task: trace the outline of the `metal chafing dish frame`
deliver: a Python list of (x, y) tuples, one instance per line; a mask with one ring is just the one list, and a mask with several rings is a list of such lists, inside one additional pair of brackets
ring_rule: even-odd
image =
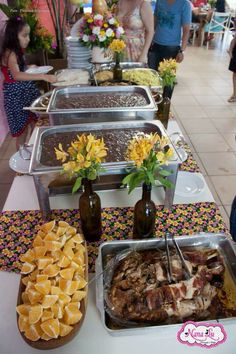
[[(160, 239), (154, 238), (153, 239), (139, 240), (118, 240), (105, 242), (100, 245), (96, 262), (96, 303), (101, 315), (102, 324), (109, 334), (115, 336), (139, 334), (147, 332), (151, 332), (169, 329), (172, 328), (176, 330), (176, 333), (184, 323), (170, 324), (164, 324), (149, 326), (115, 329), (110, 328), (107, 323), (106, 318), (105, 304), (104, 291), (103, 276), (104, 269), (103, 265), (104, 257), (111, 252), (118, 253), (127, 250), (155, 249), (159, 248), (164, 249), (164, 238)], [(214, 233), (206, 233), (202, 232), (194, 235), (190, 235), (178, 236), (177, 240), (178, 244), (181, 248), (188, 247), (200, 247), (217, 249), (223, 258), (236, 287), (236, 248), (235, 244), (227, 235), (220, 233), (212, 234)], [(223, 318), (211, 320), (207, 320), (207, 323), (221, 323), (225, 324), (236, 320), (236, 317), (230, 317), (228, 318)]]
[[(46, 219), (49, 217), (50, 213), (49, 195), (48, 186), (49, 180), (62, 172), (62, 166), (45, 166), (40, 163), (41, 144), (43, 135), (50, 132), (52, 133), (69, 131), (73, 131), (84, 132), (84, 131), (91, 132), (95, 130), (131, 128), (147, 127), (151, 125), (155, 127), (157, 132), (160, 131), (163, 136), (168, 136), (167, 132), (160, 121), (130, 121), (126, 122), (99, 123), (97, 124), (93, 123), (73, 125), (69, 125), (50, 127), (37, 127), (36, 136), (30, 163), (29, 172), (33, 176), (40, 207), (43, 214), (43, 218)], [(169, 208), (173, 203), (178, 170), (178, 166), (182, 161), (175, 147), (170, 140), (170, 145), (174, 151), (174, 155), (166, 168), (172, 171), (171, 175), (167, 177), (173, 184), (174, 188), (170, 189), (166, 189), (165, 198), (165, 205)], [(111, 162), (103, 163), (102, 166), (107, 170), (100, 175), (121, 175), (127, 173), (126, 168), (130, 166), (131, 162), (121, 161), (119, 162)]]
[[(47, 110), (51, 125), (63, 125), (79, 123), (93, 122), (129, 120), (137, 118), (147, 120), (153, 119), (156, 111), (158, 110), (155, 102), (148, 87), (142, 86), (126, 86), (104, 87), (89, 86), (83, 87), (79, 87), (71, 86), (73, 87), (58, 88), (54, 89)], [(54, 106), (56, 98), (60, 94), (68, 95), (73, 94), (87, 94), (87, 95), (103, 93), (111, 94), (120, 92), (121, 93), (139, 93), (143, 95), (148, 103), (144, 106), (130, 107), (110, 107), (102, 108), (104, 107), (73, 109), (58, 109)]]

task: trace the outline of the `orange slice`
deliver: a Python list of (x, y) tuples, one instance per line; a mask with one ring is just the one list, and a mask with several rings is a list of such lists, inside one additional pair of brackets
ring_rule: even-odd
[(72, 295), (77, 289), (78, 291), (79, 281), (66, 280), (66, 279), (61, 278), (59, 281), (59, 286), (63, 292), (67, 294), (68, 295)]
[(33, 305), (38, 303), (42, 300), (43, 296), (41, 293), (34, 289), (28, 289), (27, 292), (30, 303)]
[(37, 259), (41, 258), (41, 257), (45, 256), (47, 249), (45, 246), (36, 246), (38, 247), (34, 247), (35, 257)]
[(45, 333), (43, 333), (41, 337), (42, 339), (47, 341), (53, 338), (49, 336)]
[(72, 280), (73, 278), (73, 277), (75, 270), (74, 268), (67, 268), (60, 271), (60, 273), (61, 277), (68, 280)]
[(42, 231), (48, 233), (52, 231), (56, 225), (56, 221), (54, 220), (52, 221), (47, 223), (42, 226), (41, 229)]
[(80, 244), (84, 241), (82, 235), (81, 234), (77, 234), (73, 236), (72, 239), (74, 243), (79, 244)]
[(43, 269), (48, 265), (53, 263), (53, 258), (51, 257), (45, 256), (38, 259), (38, 268), (39, 270)]
[(51, 294), (54, 295), (58, 295), (62, 293), (62, 291), (59, 287), (55, 286), (51, 286)]
[(50, 280), (45, 280), (47, 281), (38, 282), (40, 283), (35, 284), (35, 289), (40, 293), (44, 295), (48, 295), (50, 292), (51, 287), (51, 283)]
[(36, 341), (40, 339), (41, 335), (40, 337), (40, 332), (36, 326), (35, 324), (31, 324), (33, 325), (29, 325), (28, 328), (25, 329), (25, 334), (26, 338), (27, 338), (32, 341)]
[(20, 262), (25, 262), (32, 263), (34, 261), (35, 257), (35, 255), (33, 249), (29, 249), (25, 254), (21, 255), (20, 260), (22, 261)]
[(39, 230), (37, 234), (37, 236), (38, 236), (43, 240), (47, 233), (42, 230)]
[(21, 279), (23, 280), (21, 280), (24, 285), (27, 286), (27, 285), (30, 280), (29, 276), (26, 276)]
[(43, 244), (43, 239), (38, 233), (37, 236), (34, 238), (33, 243), (33, 247), (43, 246), (44, 242)]
[(43, 270), (43, 274), (47, 275), (49, 277), (54, 277), (59, 273), (60, 269), (60, 267), (58, 265), (54, 264), (50, 264), (44, 269)]
[(79, 309), (78, 306), (79, 303), (75, 302), (73, 302), (65, 306), (65, 313), (63, 319), (65, 323), (65, 324), (70, 325), (74, 324), (78, 322), (79, 322), (82, 317), (82, 314)]
[(79, 290), (75, 292), (72, 297), (72, 302), (79, 302), (86, 297), (86, 291)]
[(43, 315), (42, 313), (41, 321), (43, 322), (49, 319), (52, 319), (54, 316), (53, 312), (49, 310), (43, 310)]
[(38, 274), (36, 277), (36, 283), (42, 282), (48, 280), (48, 275), (42, 274)]
[(38, 322), (42, 316), (43, 312), (43, 309), (41, 305), (34, 305), (36, 306), (31, 306), (29, 313), (29, 324), (34, 324)]
[(77, 230), (75, 227), (69, 226), (66, 232), (68, 236), (69, 235), (72, 236), (76, 234)]
[(58, 299), (58, 295), (45, 295), (42, 303), (42, 307), (45, 308), (49, 308), (56, 303)]
[(53, 306), (52, 304), (52, 311), (54, 315), (55, 318), (61, 319), (63, 316), (63, 307), (58, 304), (54, 304)]
[(44, 243), (48, 251), (55, 251), (59, 250), (62, 246), (62, 243), (58, 241), (50, 241), (46, 240), (48, 241), (44, 241)]
[(59, 221), (58, 223), (59, 227), (69, 227), (70, 226), (67, 222), (63, 221)]
[(51, 251), (51, 255), (53, 258), (55, 263), (56, 262), (57, 262), (63, 254), (61, 250), (54, 250), (56, 251)]
[(38, 269), (35, 269), (29, 276), (30, 281), (32, 282), (36, 281), (36, 278), (39, 272)]
[(24, 304), (30, 304), (30, 301), (27, 293), (26, 292), (22, 292), (21, 297)]
[(59, 333), (61, 337), (63, 337), (67, 335), (72, 331), (73, 327), (65, 324), (61, 322), (60, 323), (60, 333)]
[(59, 320), (57, 319), (50, 319), (46, 321), (45, 321), (41, 324), (41, 328), (45, 334), (52, 338), (57, 338), (59, 335), (60, 330), (59, 329)]
[(68, 260), (72, 260), (74, 257), (74, 253), (71, 247), (66, 245), (65, 246), (63, 250), (63, 253), (70, 259)]
[(67, 256), (63, 255), (61, 255), (61, 258), (60, 256), (58, 263), (57, 261), (58, 266), (62, 267), (60, 268), (65, 268), (69, 266), (70, 264), (70, 260)]
[(27, 304), (20, 304), (22, 305), (18, 305), (16, 308), (17, 313), (22, 316), (27, 316), (28, 318), (29, 314), (29, 313), (31, 306)]
[(71, 302), (71, 298), (70, 296), (63, 293), (59, 294), (59, 299), (58, 301), (61, 306), (63, 306)]
[(25, 332), (25, 331), (29, 326), (29, 324), (28, 317), (20, 315), (18, 319), (18, 325), (19, 329), (21, 332)]
[(68, 226), (64, 227), (61, 227), (59, 226), (56, 233), (58, 237), (59, 237), (65, 234), (66, 230), (67, 230)]
[(26, 262), (27, 263), (24, 263), (21, 269), (21, 274), (28, 274), (32, 272), (35, 268), (35, 265), (34, 265), (30, 263)]

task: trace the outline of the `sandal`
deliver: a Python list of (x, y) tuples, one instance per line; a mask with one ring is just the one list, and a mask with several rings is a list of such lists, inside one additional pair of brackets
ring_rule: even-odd
[(228, 101), (229, 103), (236, 102), (236, 97), (233, 96), (229, 98)]

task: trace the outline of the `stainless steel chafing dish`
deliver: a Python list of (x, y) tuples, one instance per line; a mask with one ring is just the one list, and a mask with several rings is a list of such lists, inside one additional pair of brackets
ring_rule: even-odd
[[(126, 129), (148, 128), (162, 136), (168, 136), (161, 122), (157, 121), (152, 121), (148, 122), (144, 121), (130, 121), (128, 122), (122, 122), (108, 123), (68, 125), (52, 127), (39, 127), (37, 130), (35, 142), (30, 163), (29, 171), (34, 177), (37, 192), (40, 206), (41, 209), (45, 218), (50, 214), (49, 199), (49, 184), (57, 179), (60, 175), (62, 168), (59, 164), (56, 166), (52, 164), (51, 167), (49, 164), (45, 165), (42, 162), (42, 148), (44, 139), (55, 133), (81, 132), (92, 132), (96, 130), (101, 132), (108, 130), (116, 130), (119, 137), (119, 131)], [(119, 188), (121, 184), (122, 179), (127, 172), (126, 169), (130, 164), (126, 161), (121, 161), (117, 162), (109, 162), (101, 164), (106, 170), (101, 177), (101, 180), (103, 176), (105, 181), (102, 187), (98, 185), (98, 189), (104, 189)], [(169, 144), (173, 149), (174, 155), (167, 168), (174, 172), (167, 178), (175, 185), (177, 177), (178, 166), (181, 162), (181, 158), (171, 142)], [(175, 189), (175, 188), (166, 190), (165, 205), (172, 205)], [(112, 187), (107, 187), (107, 179)], [(55, 161), (53, 151), (51, 151), (52, 157)], [(71, 188), (65, 191), (71, 193)], [(59, 193), (66, 192), (61, 189)]]
[[(47, 109), (49, 116), (51, 125), (58, 125), (82, 123), (89, 123), (134, 120), (134, 119), (141, 120), (149, 120), (154, 118), (157, 107), (149, 89), (143, 86), (127, 86), (125, 87), (117, 86), (115, 87), (69, 87), (54, 90)], [(61, 97), (75, 97), (81, 95), (88, 95), (88, 97), (92, 95), (98, 95), (100, 94), (110, 96), (114, 94), (120, 94), (139, 94), (143, 96), (146, 102), (146, 104), (142, 106), (126, 107), (110, 107), (104, 108), (100, 107), (94, 108), (89, 107), (89, 103), (87, 108), (74, 109), (70, 108), (66, 109), (62, 109), (58, 108), (58, 100)]]
[[(146, 331), (150, 332), (162, 329), (167, 329), (174, 328), (177, 332), (183, 324), (164, 324), (148, 326), (143, 324), (138, 326), (128, 327), (119, 326), (112, 324), (106, 311), (105, 296), (105, 285), (104, 283), (105, 273), (108, 269), (106, 267), (106, 257), (111, 255), (115, 256), (120, 254), (122, 260), (122, 254), (125, 255), (129, 251), (135, 251), (155, 249), (164, 249), (164, 239), (150, 239), (146, 240), (123, 240), (107, 242), (103, 243), (100, 247), (98, 257), (96, 261), (96, 300), (97, 306), (101, 314), (101, 319), (104, 327), (110, 334), (115, 336), (135, 334), (140, 334)], [(225, 234), (198, 233), (198, 234), (189, 236), (180, 236), (175, 239), (182, 250), (187, 247), (187, 248), (216, 249), (223, 258), (224, 264), (226, 268), (227, 278), (227, 289), (235, 303), (236, 283), (236, 252), (235, 245)], [(218, 318), (211, 320), (207, 320), (208, 323), (215, 323), (215, 322), (224, 324), (231, 323), (235, 323), (235, 317), (230, 317), (228, 318)]]
[[(141, 69), (143, 71), (148, 71), (152, 72), (152, 73), (159, 81), (159, 85), (147, 85), (150, 86), (152, 90), (154, 90), (160, 93), (162, 93), (163, 89), (162, 84), (162, 80), (159, 75), (157, 71), (149, 68), (127, 68), (122, 71), (123, 73), (127, 72), (131, 70), (138, 71)], [(142, 83), (142, 85), (145, 85), (145, 83)]]

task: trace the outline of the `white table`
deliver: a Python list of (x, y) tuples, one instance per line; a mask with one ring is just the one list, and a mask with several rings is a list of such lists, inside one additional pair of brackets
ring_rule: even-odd
[[(89, 285), (89, 296), (88, 307), (84, 323), (81, 330), (71, 343), (49, 352), (53, 354), (128, 354), (160, 353), (169, 354), (209, 353), (209, 349), (197, 347), (189, 347), (178, 342), (176, 336), (178, 331), (170, 327), (164, 329), (160, 328), (150, 333), (147, 330), (144, 334), (115, 337), (108, 334), (101, 323), (100, 316), (95, 304), (95, 293), (94, 284)], [(13, 273), (9, 273), (1, 271), (0, 274), (0, 354), (35, 354), (41, 351), (32, 348), (25, 343), (18, 332), (16, 320), (16, 314), (15, 309), (20, 276)], [(5, 203), (4, 210), (31, 210), (39, 208), (32, 177), (30, 176), (15, 177), (11, 190)], [(228, 321), (224, 326), (228, 337), (226, 342), (223, 344), (211, 349), (210, 353), (215, 353), (235, 354), (236, 351), (235, 346), (236, 321)], [(135, 200), (141, 196), (138, 190), (132, 195), (132, 199), (119, 195), (120, 191), (104, 192), (100, 192), (103, 206), (114, 206), (114, 197), (116, 201), (116, 205), (134, 205)], [(76, 208), (78, 205), (78, 196), (58, 196), (51, 198), (51, 208)], [(173, 203), (191, 203), (199, 201), (215, 201), (207, 187), (201, 196), (201, 200), (188, 200), (176, 196)], [(160, 187), (158, 192), (155, 196), (155, 200), (157, 204), (162, 204), (164, 197)], [(176, 131), (176, 123), (173, 122), (172, 127)]]

